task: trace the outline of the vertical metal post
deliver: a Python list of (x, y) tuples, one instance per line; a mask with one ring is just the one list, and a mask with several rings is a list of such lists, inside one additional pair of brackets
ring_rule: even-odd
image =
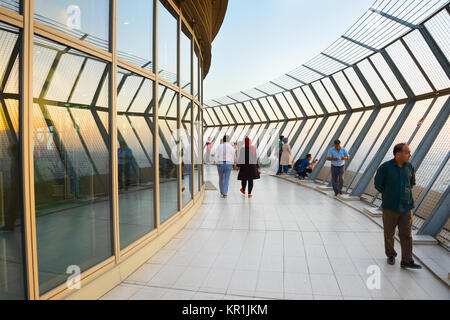
[(417, 233), (423, 235), (427, 235), (436, 236), (440, 232), (447, 222), (450, 216), (450, 186), (446, 186), (448, 187), (441, 197), (429, 216), (424, 222), (422, 226)]
[(178, 133), (175, 137), (177, 140), (177, 157), (178, 161), (177, 174), (177, 183), (178, 205), (178, 211), (182, 210), (182, 170), (181, 147), (182, 142), (181, 127), (181, 101), (182, 97), (181, 92), (182, 91), (181, 84), (181, 48), (182, 26), (182, 19), (181, 21), (182, 10), (180, 6), (180, 12), (177, 18), (177, 72), (178, 94), (177, 100), (178, 104), (177, 109), (177, 129)]
[(21, 184), (23, 204), (22, 210), (24, 217), (24, 235), (26, 279), (26, 287), (28, 299), (33, 300), (39, 299), (39, 291), (36, 230), (35, 203), (34, 167), (33, 144), (33, 121), (32, 116), (33, 112), (33, 64), (34, 22), (34, 0), (22, 1), (22, 11), (24, 22), (21, 38), (20, 59), (20, 106), (19, 112), (20, 160), (23, 171), (21, 177)]
[(157, 230), (160, 231), (160, 192), (159, 161), (159, 76), (159, 18), (159, 0), (154, 0), (153, 21), (153, 55), (154, 65), (153, 63), (155, 78), (155, 82), (153, 90), (154, 101), (153, 116), (154, 140), (153, 138), (154, 158), (154, 186), (153, 190), (154, 208), (154, 212)]

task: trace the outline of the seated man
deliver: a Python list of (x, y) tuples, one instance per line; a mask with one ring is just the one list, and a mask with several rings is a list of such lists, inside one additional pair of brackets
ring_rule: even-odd
[(312, 157), (311, 154), (308, 154), (305, 159), (302, 159), (300, 163), (300, 165), (297, 171), (297, 173), (299, 176), (299, 178), (303, 179), (307, 178), (309, 173), (313, 173), (311, 172), (318, 161), (316, 158), (311, 164)]

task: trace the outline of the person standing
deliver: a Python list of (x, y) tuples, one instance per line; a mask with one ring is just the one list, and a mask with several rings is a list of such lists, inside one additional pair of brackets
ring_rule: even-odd
[(374, 181), (375, 187), (382, 195), (382, 205), (384, 232), (385, 252), (387, 256), (387, 263), (391, 265), (395, 265), (395, 258), (397, 254), (394, 248), (394, 238), (396, 227), (398, 226), (402, 254), (401, 267), (404, 268), (421, 269), (422, 267), (414, 262), (412, 252), (413, 240), (411, 235), (413, 214), (412, 210), (415, 206), (412, 194), (412, 189), (415, 184), (415, 172), (414, 168), (409, 161), (411, 157), (411, 148), (405, 143), (400, 143), (395, 146), (393, 152), (395, 158), (384, 163), (378, 168)]
[(212, 146), (211, 137), (209, 137), (207, 141), (205, 146), (206, 150), (205, 163), (208, 164), (210, 163), (211, 157), (211, 152)]
[(215, 161), (218, 165), (219, 182), (221, 197), (226, 198), (228, 193), (229, 180), (233, 165), (236, 161), (235, 156), (235, 150), (229, 142), (229, 137), (225, 135), (222, 142), (215, 151)]
[(292, 165), (292, 161), (291, 150), (290, 146), (288, 143), (288, 138), (283, 138), (283, 142), (281, 160), (280, 164), (281, 163), (283, 170), (283, 174), (287, 174), (289, 169)]
[(126, 192), (130, 183), (130, 168), (133, 154), (131, 150), (124, 141), (120, 141), (119, 144), (120, 146), (118, 150), (118, 172), (119, 180), (118, 178), (119, 186), (119, 190), (124, 188)]
[(344, 182), (345, 164), (344, 160), (349, 160), (350, 156), (345, 148), (341, 147), (341, 143), (339, 139), (334, 141), (334, 146), (329, 149), (327, 157), (327, 161), (331, 161), (332, 184), (335, 196), (342, 194), (342, 190)]
[(252, 192), (254, 185), (254, 180), (260, 179), (259, 167), (257, 160), (255, 147), (251, 143), (250, 139), (247, 136), (245, 139), (245, 146), (240, 149), (237, 164), (239, 168), (238, 180), (240, 180), (242, 188), (241, 187), (240, 191), (245, 197), (246, 193), (246, 188), (248, 183), (248, 198), (252, 198)]
[(278, 147), (279, 163), (278, 170), (276, 174), (277, 175), (281, 175), (282, 171), (281, 157), (282, 155), (283, 142), (284, 136), (280, 136), (278, 143)]

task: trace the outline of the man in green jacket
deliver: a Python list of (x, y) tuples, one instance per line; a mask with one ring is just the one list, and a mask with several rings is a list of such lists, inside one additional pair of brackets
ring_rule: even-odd
[(412, 252), (412, 224), (414, 201), (412, 194), (412, 189), (415, 184), (415, 174), (414, 169), (409, 161), (411, 157), (411, 148), (405, 143), (400, 143), (395, 146), (393, 152), (395, 158), (380, 165), (375, 177), (375, 187), (382, 195), (382, 204), (385, 246), (385, 250), (387, 257), (387, 263), (393, 265), (397, 254), (394, 248), (394, 240), (395, 230), (398, 225), (402, 254), (401, 267), (406, 268), (421, 269), (421, 266), (414, 262)]

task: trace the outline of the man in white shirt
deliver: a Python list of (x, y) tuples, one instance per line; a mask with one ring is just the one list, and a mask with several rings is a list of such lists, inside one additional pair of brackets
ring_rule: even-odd
[(235, 150), (229, 142), (230, 140), (228, 136), (224, 136), (223, 141), (215, 150), (215, 161), (218, 165), (219, 181), (221, 197), (226, 198), (228, 192), (229, 180), (232, 169), (233, 164), (235, 164), (236, 160)]

